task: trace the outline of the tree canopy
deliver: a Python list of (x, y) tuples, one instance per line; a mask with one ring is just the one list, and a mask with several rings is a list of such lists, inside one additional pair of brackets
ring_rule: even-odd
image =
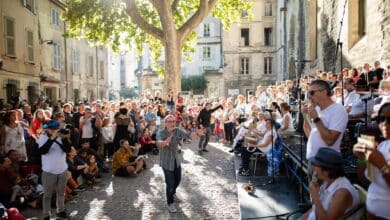
[[(196, 45), (196, 34), (194, 30), (203, 20), (206, 16), (210, 14), (214, 17), (220, 19), (225, 29), (229, 29), (233, 22), (239, 22), (243, 12), (250, 12), (253, 4), (251, 1), (245, 0), (66, 0), (67, 8), (63, 17), (69, 26), (68, 33), (68, 37), (81, 38), (86, 38), (91, 42), (109, 45), (116, 51), (122, 48), (136, 47), (139, 55), (145, 43), (149, 46), (153, 68), (161, 74), (165, 73), (172, 74), (180, 74), (180, 65), (176, 63), (181, 60), (181, 53), (183, 53), (186, 59), (189, 61)], [(165, 66), (162, 68), (158, 61), (165, 50)], [(175, 63), (167, 64), (167, 56), (170, 56)], [(180, 53), (177, 57), (171, 54)], [(251, 18), (251, 13), (248, 13), (248, 17)]]

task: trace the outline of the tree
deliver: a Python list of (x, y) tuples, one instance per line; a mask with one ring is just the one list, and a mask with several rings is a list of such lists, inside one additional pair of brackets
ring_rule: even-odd
[(130, 98), (137, 97), (137, 93), (135, 92), (134, 88), (122, 87), (119, 92), (120, 97), (125, 98)]
[[(225, 29), (229, 28), (232, 23), (240, 21), (242, 12), (249, 12), (253, 4), (245, 0), (126, 0), (67, 0), (66, 2), (68, 7), (63, 17), (69, 23), (68, 36), (77, 38), (84, 37), (93, 42), (111, 45), (114, 50), (118, 50), (121, 45), (136, 45), (138, 52), (142, 52), (142, 47), (144, 43), (148, 44), (150, 49), (153, 66), (159, 73), (164, 75), (164, 92), (171, 90), (177, 92), (181, 90), (181, 71), (182, 51), (186, 59), (190, 59), (191, 53), (194, 51), (196, 35), (194, 30), (208, 14), (220, 19)], [(164, 49), (164, 68), (157, 62), (161, 55), (163, 47)]]
[(181, 79), (182, 90), (187, 91), (193, 90), (194, 94), (203, 94), (207, 86), (207, 81), (204, 76), (205, 75), (196, 75), (194, 76), (188, 76)]

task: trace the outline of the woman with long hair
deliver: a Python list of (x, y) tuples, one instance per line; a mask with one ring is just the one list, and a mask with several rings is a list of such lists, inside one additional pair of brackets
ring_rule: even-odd
[(24, 130), (22, 125), (21, 122), (17, 121), (17, 114), (16, 110), (11, 110), (6, 113), (6, 114), (3, 119), (3, 126), (1, 134), (1, 138), (2, 143), (0, 143), (0, 146), (5, 146), (2, 148), (0, 147), (2, 153), (9, 153), (7, 152), (11, 150), (15, 150), (19, 153), (20, 157), (20, 160), (25, 161), (27, 161), (27, 155), (25, 142), (24, 135)]

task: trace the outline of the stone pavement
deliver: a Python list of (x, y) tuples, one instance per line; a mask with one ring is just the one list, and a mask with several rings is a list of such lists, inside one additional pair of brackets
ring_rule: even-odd
[[(178, 204), (178, 213), (169, 213), (166, 207), (165, 184), (163, 173), (161, 168), (158, 164), (158, 156), (150, 156), (147, 163), (148, 168), (143, 172), (134, 178), (126, 178), (114, 177), (109, 174), (103, 175), (102, 182), (95, 186), (92, 191), (81, 192), (78, 197), (66, 205), (72, 219), (116, 219), (120, 220), (131, 219), (177, 219), (181, 220), (190, 219), (240, 219), (240, 207), (238, 203), (234, 164), (232, 155), (227, 152), (228, 148), (218, 144), (213, 144), (209, 148), (209, 153), (204, 153), (202, 157), (197, 154), (197, 139), (190, 144), (183, 145), (183, 152), (184, 162), (182, 166), (182, 180), (177, 193), (183, 201)], [(28, 217), (39, 217), (40, 212), (28, 210), (23, 213)]]

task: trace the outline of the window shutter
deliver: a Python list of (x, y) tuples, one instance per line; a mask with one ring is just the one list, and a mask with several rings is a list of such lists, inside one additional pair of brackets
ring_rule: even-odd
[(5, 26), (6, 32), (5, 30), (6, 36), (6, 55), (12, 56), (16, 56), (15, 49), (15, 24), (14, 20), (9, 18), (5, 18)]
[(27, 60), (30, 62), (34, 62), (34, 53), (33, 36), (33, 32), (31, 31), (27, 31), (27, 54), (28, 52)]

